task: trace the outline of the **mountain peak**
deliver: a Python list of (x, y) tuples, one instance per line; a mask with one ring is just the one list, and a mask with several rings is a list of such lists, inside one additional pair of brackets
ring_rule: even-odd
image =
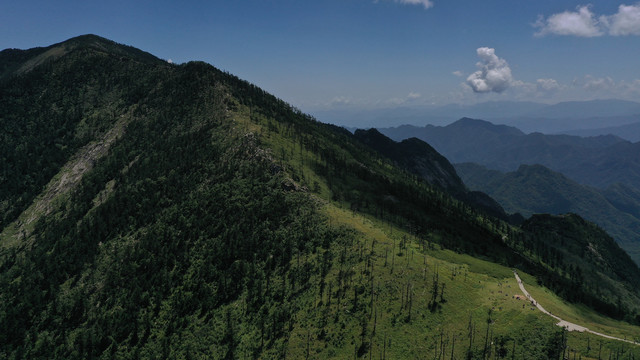
[(153, 55), (131, 46), (118, 43), (114, 41), (92, 34), (85, 34), (67, 40), (58, 44), (52, 45), (51, 47), (61, 46), (61, 45), (71, 49), (84, 48), (88, 48), (116, 55), (128, 57), (143, 62), (155, 62), (162, 61)]
[(491, 122), (484, 120), (464, 117), (454, 122), (444, 127), (444, 128), (461, 130), (462, 129), (480, 129), (492, 132), (499, 134), (512, 135), (526, 135), (521, 131), (515, 127), (504, 125), (498, 125)]
[(155, 64), (164, 63), (164, 61), (148, 53), (131, 46), (120, 44), (114, 41), (92, 34), (78, 36), (46, 47), (33, 48), (28, 50), (11, 49), (7, 49), (0, 52), (0, 78), (23, 74), (29, 72), (38, 66), (49, 61), (54, 61), (76, 50), (91, 50), (109, 54), (115, 56), (144, 63)]
[(115, 44), (115, 42), (109, 39), (93, 34), (83, 34), (85, 35), (80, 35), (66, 40), (61, 43), (62, 44), (73, 43), (93, 43), (97, 42)]
[(447, 127), (460, 126), (493, 126), (494, 124), (490, 122), (485, 120), (477, 119), (466, 117), (462, 117), (462, 118), (448, 125), (447, 126)]

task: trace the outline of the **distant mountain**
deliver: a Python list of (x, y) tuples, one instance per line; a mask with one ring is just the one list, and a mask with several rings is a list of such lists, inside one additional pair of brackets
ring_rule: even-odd
[(559, 103), (523, 112), (520, 116), (535, 118), (564, 119), (578, 119), (602, 117), (616, 117), (634, 115), (640, 115), (640, 103), (631, 101), (612, 99), (607, 100), (573, 101)]
[[(640, 122), (635, 122), (629, 124), (617, 126), (611, 126), (603, 128), (587, 129), (581, 129), (569, 130), (560, 132), (564, 134), (585, 137), (590, 137), (609, 134), (622, 138), (631, 142), (640, 142)], [(640, 120), (640, 115), (629, 120)]]
[(516, 172), (503, 173), (472, 163), (455, 164), (457, 172), (470, 189), (485, 192), (501, 204), (507, 212), (518, 212), (528, 217), (534, 214), (545, 213), (556, 214), (575, 213), (599, 225), (615, 238), (626, 251), (633, 257), (636, 262), (640, 263), (640, 192), (623, 185), (615, 185), (606, 190), (600, 190), (577, 183), (560, 174), (540, 165), (521, 165)]
[(523, 116), (525, 114), (534, 113), (547, 107), (548, 105), (539, 103), (522, 101), (490, 101), (481, 103), (468, 105), (455, 104), (451, 104), (437, 107), (432, 110), (431, 114), (436, 114), (442, 117), (447, 117), (455, 119), (468, 116), (470, 117), (487, 118), (502, 117), (506, 118)]
[(495, 125), (487, 121), (465, 118), (443, 127), (429, 125), (424, 127), (405, 126), (378, 129), (383, 133), (395, 140), (401, 140), (412, 135), (426, 141), (453, 163), (474, 162), (503, 172), (516, 170), (522, 164), (540, 164), (562, 173), (580, 183), (602, 188), (618, 182), (640, 188), (640, 159), (636, 155), (640, 150), (640, 144), (633, 144), (618, 137), (610, 135), (587, 138), (565, 135), (546, 135), (539, 133), (525, 134), (515, 128), (502, 125)]
[[(529, 117), (501, 118), (483, 118), (498, 124), (508, 124), (516, 127), (527, 133), (539, 132), (547, 134), (572, 134), (573, 131), (597, 130), (603, 128), (624, 126), (636, 122), (640, 121), (640, 115), (627, 115), (623, 116), (609, 116), (595, 117), (573, 118), (551, 118)], [(605, 135), (612, 133), (604, 131), (594, 131), (592, 136)]]
[(506, 220), (510, 219), (500, 205), (487, 195), (479, 191), (469, 191), (458, 175), (453, 165), (427, 143), (416, 138), (409, 138), (397, 143), (374, 129), (367, 130), (355, 130), (354, 137), (396, 163), (399, 167), (403, 168), (425, 180), (429, 183), (445, 191), (454, 197), (491, 215)]
[(397, 142), (384, 135), (374, 128), (367, 130), (356, 130), (354, 136), (364, 143), (397, 163), (402, 167), (407, 169), (426, 180), (431, 184), (437, 186), (450, 193), (464, 193), (466, 189), (462, 181), (456, 173), (455, 169), (447, 159), (441, 155), (427, 143), (416, 138), (410, 138)]
[(601, 192), (607, 199), (610, 203), (620, 210), (630, 214), (640, 219), (640, 190), (620, 183), (616, 183), (601, 191)]
[(360, 109), (353, 107), (339, 109), (314, 111), (314, 115), (320, 120), (348, 127), (368, 128), (373, 127), (382, 128), (406, 125), (422, 126), (429, 125), (445, 125), (464, 117), (485, 119), (497, 124), (503, 124), (517, 127), (526, 133), (539, 132), (548, 134), (581, 129), (592, 129), (630, 124), (639, 120), (640, 114), (640, 102), (611, 99), (613, 100), (600, 100), (563, 102), (551, 105), (532, 102), (496, 101), (468, 105), (452, 104), (441, 106), (403, 106), (390, 108)]
[(428, 124), (439, 125), (444, 125), (462, 117), (490, 118), (497, 117), (519, 117), (526, 113), (532, 112), (546, 107), (548, 105), (531, 102), (503, 101), (492, 101), (473, 105), (451, 104), (440, 106), (401, 106), (389, 108), (364, 109), (350, 108), (314, 111), (314, 114), (319, 120), (349, 127), (357, 127), (361, 128), (398, 126), (407, 124), (420, 125)]
[(444, 115), (437, 113), (432, 113), (433, 107), (424, 106), (416, 107), (401, 106), (391, 108), (371, 109), (349, 108), (313, 111), (312, 114), (320, 121), (334, 124), (348, 128), (360, 128), (383, 127), (398, 126), (404, 124), (424, 124), (428, 123), (439, 124), (448, 124), (451, 120), (450, 115)]

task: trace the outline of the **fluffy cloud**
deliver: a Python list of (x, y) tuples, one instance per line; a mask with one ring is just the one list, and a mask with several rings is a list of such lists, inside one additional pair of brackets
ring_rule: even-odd
[(464, 75), (462, 71), (456, 70), (458, 71), (453, 71), (452, 74), (456, 76), (461, 77)]
[(533, 98), (548, 98), (555, 95), (558, 91), (565, 90), (566, 87), (558, 83), (555, 79), (547, 78), (536, 79), (536, 82), (526, 82), (519, 80), (515, 80), (511, 82), (510, 86), (513, 90), (512, 93), (515, 98), (531, 100)]
[(606, 15), (596, 16), (591, 10), (590, 5), (578, 6), (576, 11), (567, 11), (557, 14), (552, 15), (547, 18), (540, 16), (534, 26), (540, 29), (534, 34), (537, 36), (545, 36), (550, 34), (571, 36), (588, 37), (595, 37), (605, 35), (617, 36), (630, 35), (640, 35), (640, 3), (633, 5), (620, 5), (617, 13), (610, 15)]
[(611, 90), (616, 88), (616, 83), (611, 77), (607, 77), (597, 78), (590, 75), (586, 75), (583, 79), (574, 80), (574, 85), (580, 86), (585, 90), (594, 92), (604, 90)]
[(536, 82), (536, 90), (539, 92), (546, 92), (544, 93), (554, 92), (560, 89), (560, 85), (558, 83), (555, 79), (537, 79)]
[(430, 0), (393, 0), (397, 3), (406, 4), (417, 5), (421, 5), (426, 9), (433, 7), (434, 3)]
[(640, 35), (640, 3), (633, 5), (620, 5), (617, 13), (611, 16), (605, 16), (601, 17), (601, 21), (605, 24), (608, 29), (610, 35), (618, 36), (625, 35)]
[(575, 12), (566, 11), (561, 13), (552, 15), (545, 20), (541, 15), (534, 26), (541, 29), (534, 35), (539, 36), (544, 36), (548, 34), (565, 35), (570, 35), (584, 37), (593, 37), (603, 35), (600, 29), (600, 25), (594, 14), (590, 11), (590, 6), (579, 6)]
[(388, 105), (397, 106), (411, 103), (415, 103), (418, 99), (422, 98), (422, 94), (421, 93), (413, 92), (409, 92), (409, 94), (405, 97), (394, 97), (386, 100), (382, 102), (383, 104)]
[(329, 102), (329, 106), (334, 107), (338, 107), (351, 105), (352, 104), (352, 100), (348, 98), (341, 96), (337, 97), (335, 97)]
[(574, 79), (572, 84), (574, 89), (580, 89), (586, 94), (590, 94), (599, 98), (617, 98), (635, 101), (640, 97), (640, 79), (638, 79), (627, 81), (624, 80), (616, 81), (612, 78), (608, 76), (601, 77), (597, 77), (590, 75), (586, 75), (582, 77)]
[(477, 93), (502, 92), (509, 87), (513, 80), (510, 67), (506, 61), (498, 57), (495, 53), (495, 49), (486, 47), (477, 48), (477, 53), (481, 60), (476, 64), (479, 70), (470, 75), (465, 82)]

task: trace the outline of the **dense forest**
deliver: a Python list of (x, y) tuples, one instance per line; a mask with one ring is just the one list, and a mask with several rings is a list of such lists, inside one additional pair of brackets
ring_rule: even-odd
[[(529, 273), (570, 302), (585, 304), (612, 318), (638, 323), (638, 268), (619, 268), (614, 260), (625, 255), (612, 241), (603, 245), (590, 240), (602, 256), (594, 261), (581, 261), (567, 254), (584, 248), (583, 239), (607, 235), (576, 216), (544, 220), (532, 218), (520, 228), (459, 200), (438, 186), (403, 168), (344, 129), (321, 123), (248, 82), (199, 61), (174, 66), (135, 49), (94, 36), (82, 36), (48, 48), (0, 52), (0, 215), (0, 358), (211, 358), (360, 357), (415, 357), (422, 348), (404, 349), (393, 336), (400, 329), (421, 339), (429, 356), (479, 358), (497, 357), (558, 358), (567, 352), (567, 332), (531, 314), (511, 327), (499, 324), (510, 316), (480, 302), (465, 314), (454, 307), (460, 302), (481, 301), (474, 294), (496, 279), (512, 278), (508, 269), (489, 279), (435, 258), (433, 254), (472, 255), (471, 264), (494, 264), (498, 269), (516, 268)], [(347, 221), (353, 216), (358, 226), (370, 222), (387, 231), (377, 240)], [(443, 331), (444, 318), (460, 312), (465, 318), (455, 330)], [(635, 350), (608, 344), (608, 354), (633, 355)], [(584, 286), (590, 280), (614, 282), (611, 287)], [(70, 169), (69, 164), (85, 164), (83, 169)]]

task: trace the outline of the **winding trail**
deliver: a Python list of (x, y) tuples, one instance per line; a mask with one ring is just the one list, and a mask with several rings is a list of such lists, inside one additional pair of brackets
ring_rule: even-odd
[(633, 341), (612, 336), (593, 331), (583, 326), (579, 325), (566, 321), (544, 309), (526, 290), (520, 278), (514, 269), (514, 274), (520, 288), (523, 293), (527, 298), (530, 301), (541, 311), (559, 321), (556, 325), (565, 328), (569, 331), (573, 331), (586, 332), (609, 339), (621, 341), (637, 345), (640, 345), (640, 343)]

